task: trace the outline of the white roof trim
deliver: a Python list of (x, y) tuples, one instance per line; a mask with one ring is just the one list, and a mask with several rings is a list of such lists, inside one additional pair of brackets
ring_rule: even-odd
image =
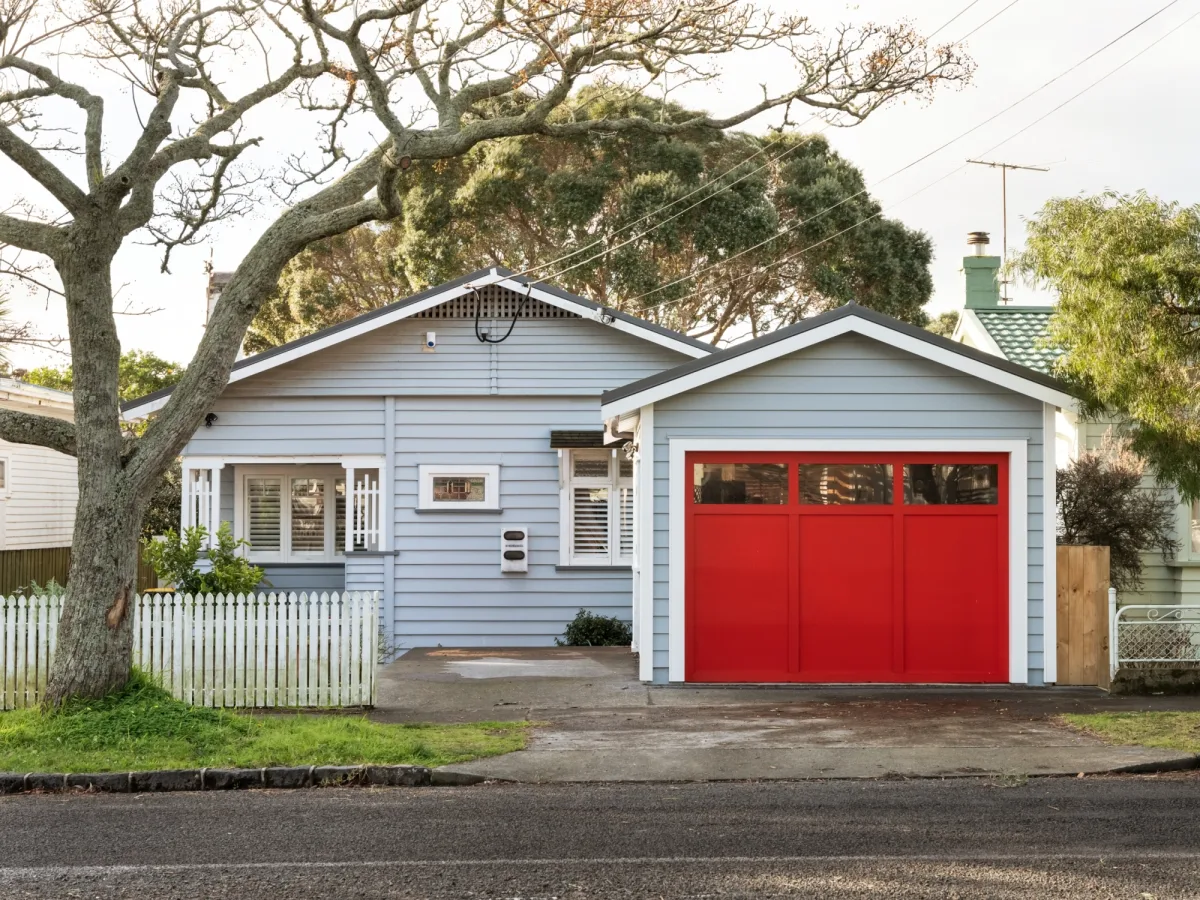
[[(466, 294), (473, 289), (487, 285), (497, 284), (523, 295), (530, 287), (494, 270), (471, 282), (446, 289), (416, 302), (405, 304), (386, 314), (375, 316), (359, 324), (342, 328), (320, 339), (309, 341), (290, 350), (233, 370), (227, 383), (232, 384), (402, 320)], [(616, 318), (607, 326), (695, 358), (707, 356), (711, 352), (683, 340)], [(601, 321), (600, 311), (586, 305), (573, 302), (554, 293), (540, 289), (535, 285), (530, 295), (534, 298), (593, 321)], [(122, 418), (127, 421), (141, 418), (164, 407), (170, 399), (170, 394), (124, 410)]]
[(603, 405), (600, 417), (605, 420), (685, 392), (791, 354), (847, 333), (856, 333), (1019, 393), (1065, 409), (1076, 409), (1076, 399), (1064, 392), (910, 336), (855, 315), (849, 315), (725, 360)]
[[(974, 310), (968, 309), (963, 309), (951, 339), (960, 343), (964, 343), (988, 354), (1008, 359), (990, 333), (978, 318)], [(969, 339), (964, 341), (964, 336)]]

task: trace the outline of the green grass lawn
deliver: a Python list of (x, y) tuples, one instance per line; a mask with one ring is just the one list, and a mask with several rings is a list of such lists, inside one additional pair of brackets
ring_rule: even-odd
[(31, 709), (0, 713), (0, 771), (90, 773), (178, 768), (361, 764), (412, 764), (435, 766), (523, 749), (527, 735), (524, 723), (476, 723), (464, 725), (394, 725), (372, 723), (363, 716), (298, 714), (259, 716), (186, 706), (143, 676), (137, 675), (123, 691), (100, 702), (74, 703), (54, 715)]
[(1075, 714), (1064, 715), (1063, 719), (1070, 725), (1098, 736), (1111, 743), (1117, 744), (1138, 745), (1200, 753), (1200, 712), (1130, 712), (1125, 713)]

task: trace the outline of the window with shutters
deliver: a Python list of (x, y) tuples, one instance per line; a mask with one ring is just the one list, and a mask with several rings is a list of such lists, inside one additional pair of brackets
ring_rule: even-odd
[(244, 474), (241, 480), (243, 511), (242, 537), (249, 542), (247, 557), (256, 562), (334, 561), (343, 558), (346, 538), (346, 482), (339, 470), (315, 470), (297, 469), (294, 474)]
[(565, 548), (563, 564), (578, 566), (630, 565), (632, 561), (634, 508), (633, 495), (633, 462), (625, 457), (623, 450), (581, 449), (562, 451), (563, 479), (562, 511), (564, 516)]

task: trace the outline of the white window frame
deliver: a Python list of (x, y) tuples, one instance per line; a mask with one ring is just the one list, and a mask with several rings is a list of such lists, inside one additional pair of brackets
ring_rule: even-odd
[(0, 454), (0, 465), (3, 469), (3, 486), (0, 490), (0, 499), (6, 499), (12, 496), (12, 462), (11, 455), (7, 454)]
[(1177, 520), (1177, 530), (1180, 548), (1176, 558), (1177, 562), (1192, 563), (1200, 562), (1200, 547), (1194, 547), (1192, 535), (1192, 519), (1200, 520), (1200, 501), (1195, 501), (1191, 504), (1180, 502), (1178, 507)]
[[(560, 465), (560, 566), (585, 568), (608, 567), (629, 567), (633, 565), (633, 551), (637, 538), (636, 505), (630, 510), (634, 530), (628, 554), (622, 555), (620, 545), (620, 491), (627, 488), (636, 494), (634, 473), (622, 478), (619, 464), (624, 456), (624, 449), (588, 448), (559, 449)], [(575, 488), (604, 487), (609, 489), (608, 524), (608, 553), (602, 556), (595, 554), (580, 556), (574, 555), (575, 537), (574, 533), (573, 494)], [(608, 454), (610, 458), (609, 474), (607, 478), (574, 477), (573, 461), (577, 455), (586, 456)]]
[[(337, 540), (336, 511), (336, 483), (339, 479), (345, 482), (347, 473), (344, 468), (329, 466), (262, 467), (256, 466), (238, 470), (235, 484), (235, 537), (248, 540), (249, 502), (248, 479), (257, 478), (281, 479), (281, 491), (280, 552), (255, 551), (253, 547), (241, 549), (243, 553), (252, 563), (318, 563), (345, 562), (345, 540)], [(298, 479), (324, 479), (326, 498), (325, 533), (325, 550), (321, 553), (300, 553), (291, 551), (291, 482)], [(346, 504), (347, 527), (349, 527), (350, 503), (349, 485), (347, 483)]]
[[(418, 466), (418, 509), (424, 511), (450, 511), (499, 510), (500, 478), (498, 465), (446, 465), (427, 464)], [(453, 477), (483, 477), (485, 485), (483, 501), (438, 501), (433, 498), (433, 484), (435, 477)]]

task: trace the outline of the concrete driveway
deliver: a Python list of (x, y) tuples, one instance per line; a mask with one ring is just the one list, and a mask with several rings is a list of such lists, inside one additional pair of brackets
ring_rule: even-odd
[(626, 648), (551, 648), (543, 649), (430, 649), (410, 651), (382, 671), (375, 720), (396, 722), (531, 721), (536, 723), (528, 750), (453, 767), (454, 771), (491, 778), (530, 782), (577, 781), (702, 781), (818, 778), (937, 777), (1070, 774), (1189, 766), (1193, 758), (1173, 751), (1111, 746), (1058, 724), (1060, 713), (1149, 708), (1200, 708), (1200, 698), (1177, 699), (1113, 697), (1092, 689), (864, 687), (692, 687), (646, 686), (636, 679), (636, 659)]

